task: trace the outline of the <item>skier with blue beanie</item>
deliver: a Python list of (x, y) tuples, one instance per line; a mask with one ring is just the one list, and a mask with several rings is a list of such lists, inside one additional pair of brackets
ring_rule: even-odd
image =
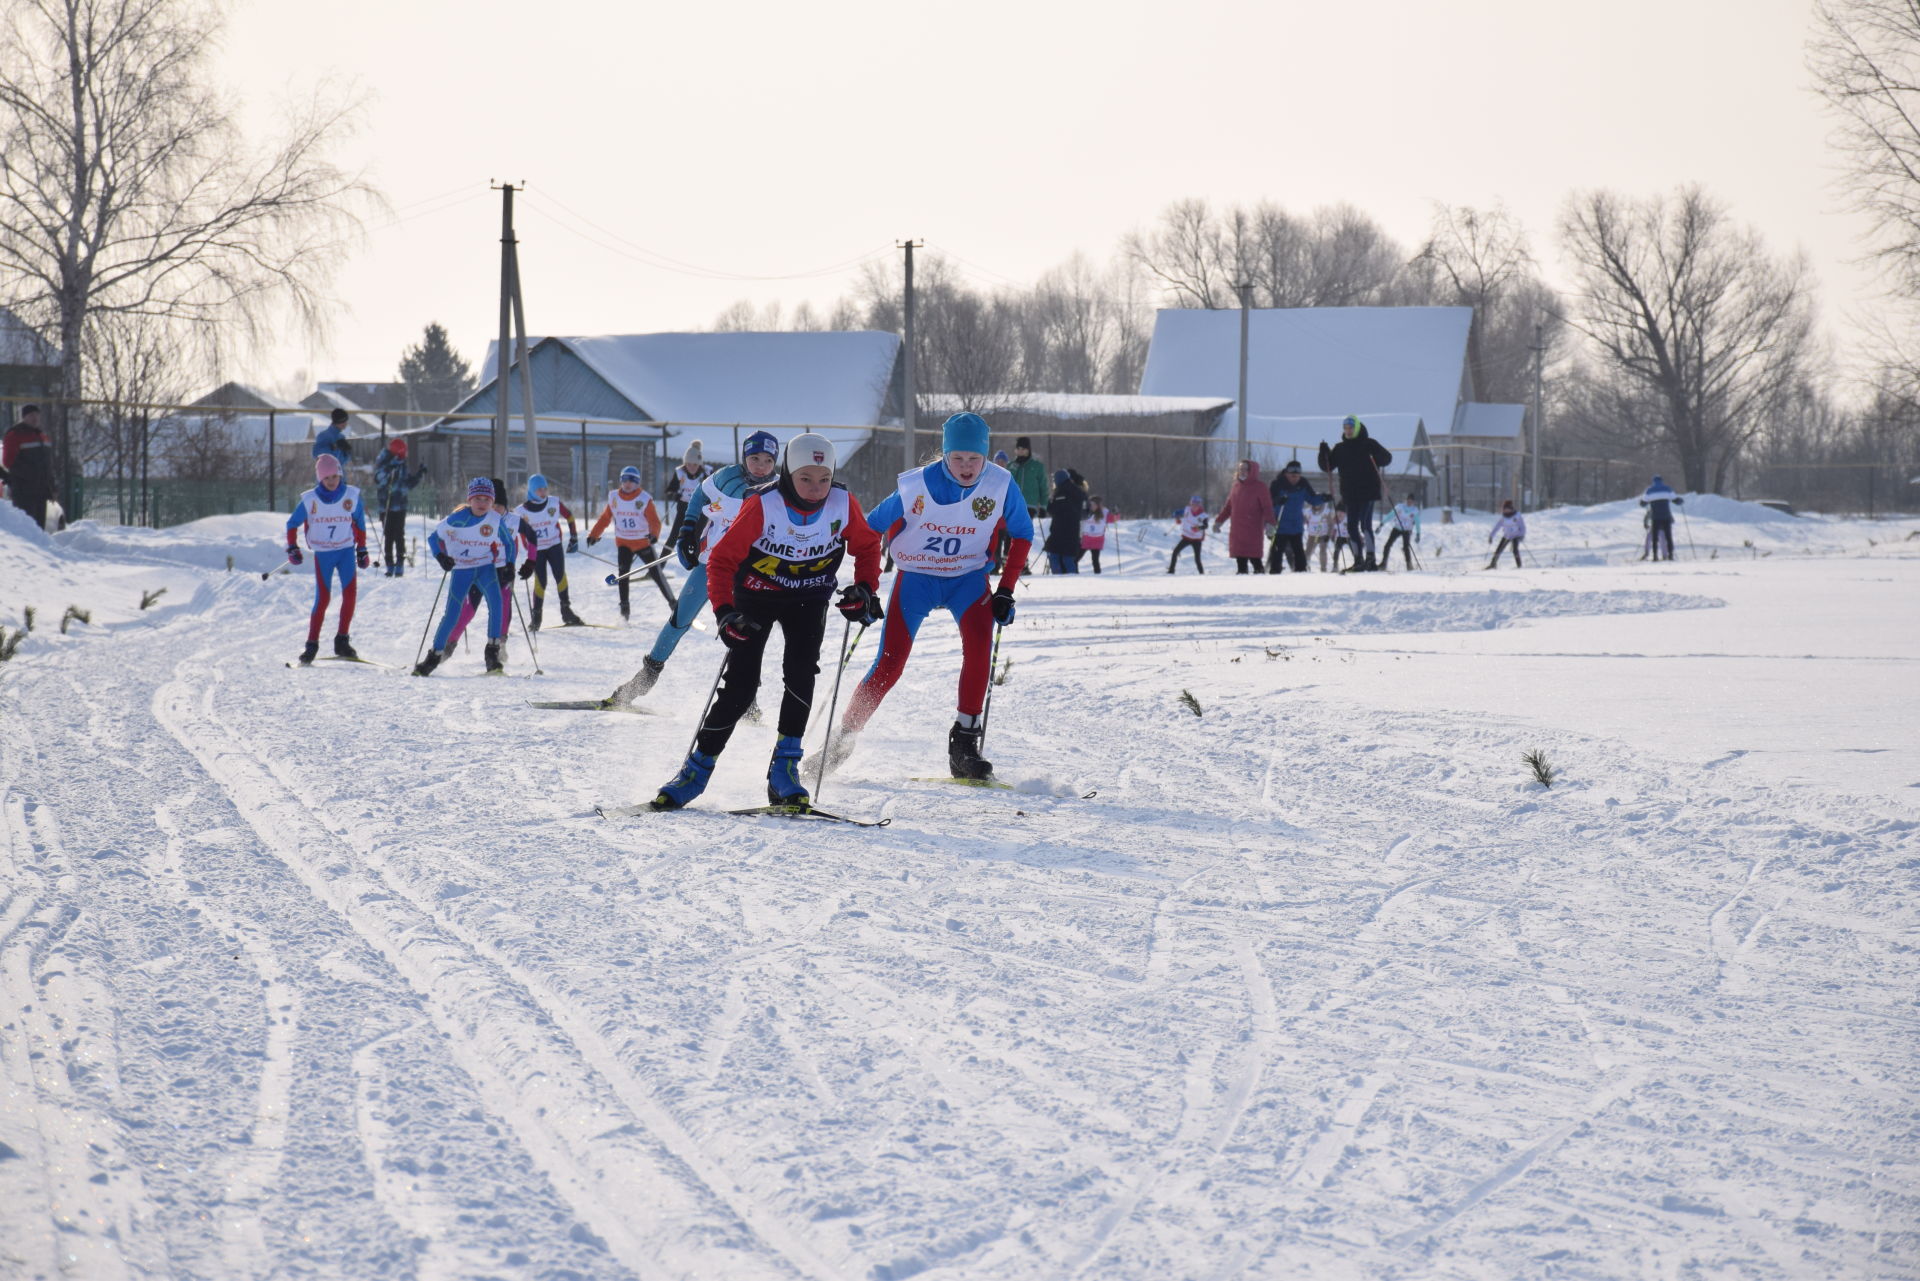
[[(533, 534), (535, 544), (518, 572), (521, 579), (533, 579), (529, 627), (533, 632), (541, 629), (548, 576), (552, 576), (559, 599), (563, 626), (582, 626), (585, 622), (572, 610), (566, 572), (565, 553), (578, 550), (578, 530), (573, 513), (562, 503), (550, 496), (548, 478), (536, 473), (527, 480), (527, 499), (513, 512)], [(560, 526), (563, 520), (567, 527), (567, 541), (562, 543)]]
[(1660, 560), (1661, 543), (1665, 544), (1665, 560), (1672, 561), (1674, 554), (1673, 529), (1674, 520), (1672, 508), (1684, 504), (1684, 500), (1659, 475), (1655, 475), (1639, 500), (1641, 506), (1648, 509), (1650, 524), (1648, 543), (1655, 561)]
[[(962, 659), (956, 715), (948, 740), (950, 769), (956, 778), (986, 780), (993, 769), (980, 755), (994, 631), (1015, 618), (1014, 589), (1027, 562), (1035, 527), (1009, 470), (988, 461), (989, 428), (979, 415), (964, 411), (947, 419), (942, 430), (942, 458), (899, 475), (896, 492), (880, 503), (866, 519), (888, 544), (898, 571), (886, 613), (880, 653), (851, 697), (831, 754), (821, 767), (829, 771), (847, 758), (858, 735), (903, 671), (920, 625), (936, 608), (948, 611), (961, 629)], [(1013, 541), (996, 589), (990, 585), (988, 568), (996, 539), (1003, 529)]]
[(640, 669), (603, 702), (608, 707), (625, 707), (651, 690), (677, 646), (697, 619), (701, 607), (707, 602), (707, 566), (711, 551), (724, 538), (748, 496), (774, 484), (779, 442), (771, 432), (759, 429), (742, 442), (742, 460), (707, 475), (696, 490), (672, 544), (680, 563), (689, 572), (673, 612), (661, 629), (650, 652), (643, 657)]

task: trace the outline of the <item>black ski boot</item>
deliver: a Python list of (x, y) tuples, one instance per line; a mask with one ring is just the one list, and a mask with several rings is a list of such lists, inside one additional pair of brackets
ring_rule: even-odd
[(544, 597), (536, 595), (532, 601), (529, 631), (539, 632), (542, 623), (544, 608)]
[(352, 660), (358, 660), (359, 656), (350, 642), (349, 635), (340, 632), (334, 639), (333, 653), (335, 657)]
[(304, 646), (298, 659), (299, 666), (308, 666), (312, 664), (318, 652), (318, 640), (309, 640)]
[(500, 641), (488, 641), (484, 651), (486, 670), (486, 675), (504, 674), (504, 664), (502, 652), (502, 645)]
[(413, 675), (422, 677), (430, 676), (442, 661), (444, 656), (441, 651), (430, 649), (419, 663), (412, 670)]
[(992, 778), (992, 764), (980, 756), (982, 729), (969, 729), (956, 722), (949, 732), (949, 758), (951, 774), (956, 779), (985, 780)]
[(560, 599), (560, 611), (563, 626), (574, 627), (585, 625), (585, 621), (574, 612), (567, 597), (563, 595)]

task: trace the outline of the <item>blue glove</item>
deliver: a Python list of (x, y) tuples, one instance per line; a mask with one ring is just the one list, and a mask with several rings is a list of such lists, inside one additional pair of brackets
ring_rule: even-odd
[(1002, 626), (1009, 625), (1014, 621), (1016, 610), (1014, 595), (1010, 589), (1002, 588), (994, 593), (991, 599), (991, 608), (996, 623)]
[(287, 557), (290, 564), (296, 566), (301, 565), (304, 560), (303, 554), (298, 546), (294, 545), (290, 545), (287, 550)]
[(570, 536), (566, 549), (567, 553), (575, 553), (579, 552), (579, 541), (577, 533)]

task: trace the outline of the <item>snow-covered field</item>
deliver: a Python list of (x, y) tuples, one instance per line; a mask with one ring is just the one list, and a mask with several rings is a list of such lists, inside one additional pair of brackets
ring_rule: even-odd
[[(81, 526), (47, 542), (0, 505), (0, 624), (34, 604), (37, 629), (0, 673), (0, 1276), (781, 1278), (1920, 1277), (1920, 537), (1920, 522), (1797, 519), (1711, 498), (1688, 503), (1696, 559), (1638, 564), (1639, 513), (1624, 504), (1532, 518), (1534, 569), (1484, 572), (1486, 519), (1427, 527), (1418, 576), (1166, 577), (1166, 530), (1127, 528), (1120, 575), (1032, 579), (1007, 642), (987, 750), (1018, 794), (911, 781), (942, 773), (958, 643), (930, 622), (905, 679), (821, 801), (884, 830), (691, 812), (606, 824), (591, 805), (647, 798), (682, 754), (720, 656), (711, 632), (690, 635), (640, 717), (533, 710), (525, 700), (599, 696), (634, 668), (663, 606), (640, 588), (634, 629), (543, 633), (538, 677), (516, 635), (508, 680), (480, 680), (477, 648), (428, 681), (346, 663), (287, 670), (303, 636), (311, 578), (276, 574), (279, 516), (228, 517), (163, 532)], [(365, 574), (354, 634), (363, 654), (399, 668), (413, 659), (438, 574), (390, 580)], [(759, 802), (771, 727), (739, 732), (702, 809)], [(589, 619), (614, 615), (602, 565), (577, 562), (576, 597)], [(1563, 773), (1551, 790), (1533, 783), (1519, 756), (1539, 747)], [(68, 603), (93, 618), (57, 632)]]

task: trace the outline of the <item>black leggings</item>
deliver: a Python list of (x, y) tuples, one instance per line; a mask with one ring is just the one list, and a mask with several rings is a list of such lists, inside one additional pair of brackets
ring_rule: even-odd
[(570, 606), (569, 586), (566, 571), (564, 544), (556, 542), (553, 546), (541, 549), (534, 556), (535, 571), (532, 590), (536, 610), (545, 596), (548, 577), (552, 577), (558, 594), (563, 606)]
[[(632, 580), (626, 576), (633, 567), (643, 556), (651, 560), (655, 554), (651, 549), (636, 549), (621, 545), (616, 547), (618, 576), (617, 584), (620, 609), (623, 617), (628, 615), (630, 604), (629, 588)], [(670, 613), (677, 611), (678, 601), (658, 564), (648, 570), (645, 576), (653, 581), (668, 604)]]
[(1091, 558), (1091, 572), (1095, 574), (1101, 574), (1101, 567), (1100, 563), (1101, 549), (1097, 548), (1086, 548), (1082, 550)]
[(405, 526), (408, 513), (404, 511), (387, 511), (383, 518), (383, 561), (388, 566), (400, 566), (404, 564), (406, 553)]
[(1277, 533), (1270, 549), (1268, 566), (1269, 572), (1278, 574), (1289, 568), (1295, 573), (1306, 572), (1307, 560), (1301, 534)]
[(1174, 573), (1181, 551), (1191, 547), (1195, 567), (1197, 572), (1204, 574), (1204, 566), (1201, 559), (1202, 540), (1190, 539), (1182, 537), (1175, 548), (1170, 559), (1168, 574)]
[(729, 648), (720, 689), (696, 738), (697, 750), (712, 757), (724, 749), (739, 719), (754, 701), (760, 685), (764, 651), (775, 624), (783, 632), (783, 691), (778, 726), (781, 736), (800, 737), (805, 733), (812, 703), (826, 621), (827, 599), (803, 599), (786, 601), (736, 601), (736, 608), (765, 625), (748, 640)]
[(1390, 560), (1392, 550), (1397, 541), (1401, 547), (1406, 568), (1413, 569), (1412, 537), (1409, 531), (1395, 526), (1390, 531), (1380, 558), (1383, 563)]
[(1266, 573), (1265, 566), (1261, 557), (1235, 557), (1237, 574), (1258, 573)]
[(1349, 500), (1347, 519), (1349, 544), (1354, 554), (1356, 563), (1360, 563), (1362, 546), (1369, 557), (1374, 554), (1375, 543), (1372, 518), (1373, 500)]
[(1665, 559), (1671, 561), (1674, 555), (1673, 530), (1673, 522), (1654, 522), (1650, 529), (1649, 542), (1654, 560), (1661, 559), (1660, 551), (1663, 541), (1665, 548)]
[(1502, 553), (1511, 546), (1515, 567), (1522, 567), (1520, 551), (1520, 539), (1513, 539), (1501, 538), (1487, 567), (1492, 568), (1497, 564)]

